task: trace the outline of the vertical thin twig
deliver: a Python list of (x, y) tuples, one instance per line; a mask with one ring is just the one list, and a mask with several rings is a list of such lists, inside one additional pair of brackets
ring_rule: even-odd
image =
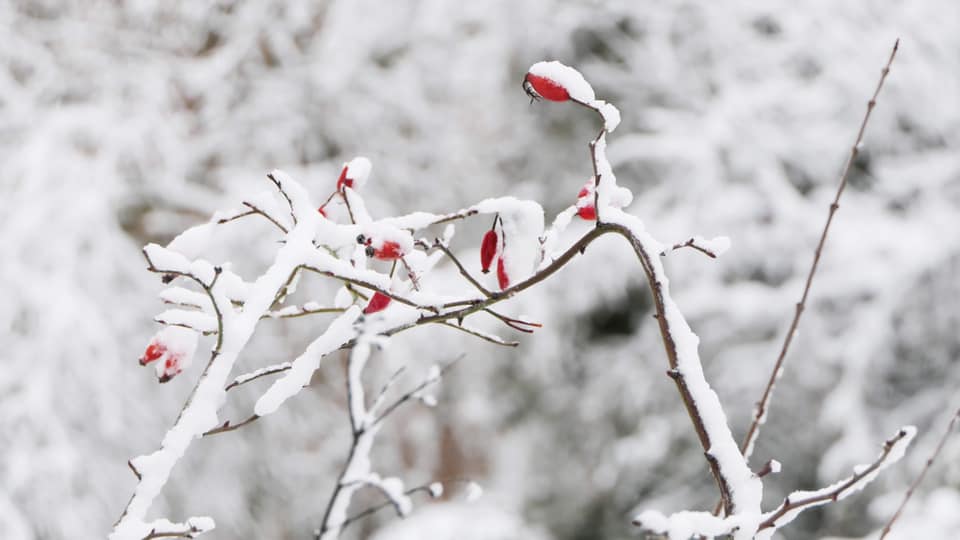
[(839, 201), (847, 183), (848, 174), (859, 152), (865, 129), (898, 49), (900, 39), (897, 39), (886, 64), (881, 71), (881, 76), (873, 94), (867, 104), (866, 111), (840, 177), (840, 182), (835, 197), (829, 208), (829, 212), (816, 249), (800, 301), (796, 304), (794, 316), (787, 332), (781, 349), (760, 401), (757, 404), (753, 419), (741, 446), (741, 451), (749, 461), (755, 441), (759, 434), (760, 425), (763, 423), (776, 381), (783, 368), (785, 358), (795, 334), (809, 294), (814, 276), (818, 267), (827, 236), (835, 214), (839, 206)]
[(951, 419), (946, 429), (940, 439), (937, 446), (934, 451), (927, 460), (923, 468), (919, 474), (914, 480), (907, 491), (901, 503), (889, 521), (884, 527), (879, 540), (884, 540), (887, 536), (895, 523), (899, 518), (902, 512), (914, 493), (916, 489), (923, 480), (926, 474), (940, 453), (946, 442), (949, 436), (953, 431), (960, 417), (960, 409), (958, 409)]

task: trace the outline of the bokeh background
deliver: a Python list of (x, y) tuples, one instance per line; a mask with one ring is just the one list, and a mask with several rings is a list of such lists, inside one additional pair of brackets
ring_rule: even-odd
[[(881, 442), (904, 423), (921, 430), (910, 454), (861, 495), (807, 514), (782, 532), (785, 539), (876, 536), (960, 401), (960, 3), (950, 0), (770, 1), (485, 2), (268, 0), (242, 2), (7, 0), (0, 3), (0, 362), (0, 537), (12, 540), (104, 537), (135, 486), (126, 459), (155, 449), (199, 373), (198, 366), (164, 386), (135, 362), (155, 326), (160, 282), (145, 271), (140, 246), (161, 241), (264, 188), (264, 172), (281, 167), (307, 185), (319, 199), (329, 193), (343, 160), (366, 154), (375, 165), (366, 200), (376, 216), (457, 209), (494, 195), (537, 199), (551, 216), (571, 203), (591, 171), (586, 144), (597, 128), (596, 118), (577, 107), (529, 102), (519, 85), (529, 64), (553, 58), (577, 67), (624, 116), (608, 147), (620, 181), (637, 194), (631, 209), (663, 243), (724, 233), (734, 244), (718, 261), (678, 251), (667, 262), (675, 297), (701, 338), (705, 369), (741, 436), (793, 310), (844, 159), (894, 38), (903, 42), (850, 179), (808, 307), (753, 461), (781, 460), (783, 472), (765, 483), (768, 508), (790, 490), (828, 484), (877, 454)], [(585, 540), (637, 537), (629, 519), (639, 509), (706, 509), (717, 497), (693, 431), (670, 379), (641, 272), (621, 241), (598, 242), (566, 270), (508, 307), (545, 324), (516, 349), (505, 349), (436, 327), (397, 336), (380, 369), (406, 363), (417, 369), (467, 353), (442, 386), (436, 409), (411, 407), (384, 429), (374, 456), (379, 469), (415, 483), (471, 477), (485, 488), (485, 497), (468, 505), (452, 485), (448, 501), (426, 502), (402, 523), (386, 512), (348, 531), (348, 538), (525, 539)], [(341, 357), (329, 359), (311, 386), (273, 416), (233, 433), (195, 442), (154, 507), (156, 516), (212, 515), (218, 527), (208, 538), (304, 539), (316, 527), (348, 445)], [(895, 538), (950, 538), (960, 530), (960, 436), (954, 436), (908, 509)], [(247, 370), (292, 358), (325, 324), (319, 319), (264, 323), (238, 367)], [(264, 227), (225, 237), (222, 259), (252, 266), (266, 259), (274, 239)], [(268, 381), (231, 394), (223, 418), (244, 418)], [(471, 262), (486, 222), (461, 225), (453, 247)]]

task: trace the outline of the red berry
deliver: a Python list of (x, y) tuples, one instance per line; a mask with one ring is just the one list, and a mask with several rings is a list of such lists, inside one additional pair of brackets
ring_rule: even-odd
[(348, 166), (345, 165), (342, 170), (340, 175), (337, 181), (336, 187), (337, 191), (341, 191), (344, 186), (353, 188), (354, 183), (353, 179), (347, 178)]
[(509, 278), (506, 271), (504, 264), (504, 259), (501, 257), (498, 261), (497, 270), (497, 274), (499, 286), (503, 290), (509, 287)]
[(159, 373), (158, 380), (161, 383), (165, 383), (171, 380), (175, 376), (182, 372), (180, 365), (180, 355), (172, 354), (165, 360), (162, 372)]
[(318, 208), (318, 210), (319, 214), (324, 217), (328, 217), (325, 211), (324, 206), (322, 206)]
[(374, 249), (373, 253), (373, 257), (377, 258), (377, 259), (389, 261), (397, 259), (404, 255), (399, 243), (392, 241), (385, 241), (379, 249)]
[(498, 241), (498, 236), (495, 230), (493, 229), (487, 231), (482, 240), (480, 256), (481, 254), (481, 265), (483, 273), (488, 273), (492, 262), (496, 254)]
[(569, 99), (569, 93), (565, 88), (556, 82), (548, 78), (528, 73), (525, 77), (525, 82), (524, 87), (529, 94), (531, 88), (541, 97), (548, 100), (561, 102)]
[(579, 207), (577, 211), (577, 215), (581, 218), (588, 221), (593, 221), (597, 219), (596, 211), (593, 205)]
[(161, 343), (153, 342), (148, 345), (143, 356), (139, 360), (140, 365), (146, 365), (160, 358), (167, 350), (165, 346)]
[(383, 310), (389, 305), (392, 299), (389, 297), (377, 291), (362, 312), (365, 314), (372, 314)]

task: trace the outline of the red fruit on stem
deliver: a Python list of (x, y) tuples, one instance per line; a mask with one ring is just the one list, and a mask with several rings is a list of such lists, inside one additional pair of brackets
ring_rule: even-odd
[(497, 276), (499, 285), (502, 291), (503, 290), (509, 287), (509, 277), (507, 274), (504, 264), (504, 260), (502, 257), (498, 259), (497, 272)]
[(577, 211), (577, 215), (581, 218), (588, 221), (593, 221), (597, 219), (596, 208), (592, 205), (587, 206), (579, 207)]
[(548, 100), (561, 102), (566, 101), (570, 98), (567, 89), (551, 79), (529, 73), (527, 73), (525, 77), (523, 86), (525, 91), (532, 97), (541, 97)]
[(344, 166), (339, 177), (337, 181), (336, 187), (337, 191), (341, 191), (344, 186), (353, 188), (354, 183), (353, 179), (347, 178), (348, 166)]
[(155, 342), (151, 342), (147, 347), (144, 354), (139, 360), (140, 365), (146, 365), (160, 358), (167, 350), (163, 344)]
[(180, 365), (180, 355), (172, 354), (167, 357), (164, 363), (163, 369), (159, 374), (158, 381), (161, 383), (165, 383), (171, 380), (175, 376), (182, 372)]
[(372, 314), (383, 310), (389, 305), (392, 299), (389, 297), (377, 291), (362, 312), (365, 314)]
[(401, 247), (399, 243), (392, 241), (385, 241), (380, 248), (374, 248), (372, 256), (380, 260), (390, 261), (398, 259), (404, 255)]
[(498, 241), (498, 235), (494, 229), (490, 229), (485, 234), (482, 240), (480, 253), (481, 259), (482, 273), (488, 273), (492, 262), (496, 254)]
[(319, 214), (324, 217), (328, 217), (324, 209), (324, 206), (322, 206), (318, 208), (318, 210)]

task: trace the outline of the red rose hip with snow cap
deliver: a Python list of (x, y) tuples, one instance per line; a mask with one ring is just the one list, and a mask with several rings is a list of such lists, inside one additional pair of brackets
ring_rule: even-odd
[(524, 78), (523, 87), (527, 94), (534, 99), (542, 98), (551, 101), (563, 102), (571, 99), (584, 104), (592, 103), (596, 98), (593, 89), (578, 71), (557, 61), (539, 62), (531, 66)]
[(371, 161), (364, 157), (357, 157), (349, 162), (345, 163), (336, 184), (336, 191), (342, 191), (344, 187), (349, 187), (353, 189), (358, 189), (365, 184), (370, 174), (372, 167)]

